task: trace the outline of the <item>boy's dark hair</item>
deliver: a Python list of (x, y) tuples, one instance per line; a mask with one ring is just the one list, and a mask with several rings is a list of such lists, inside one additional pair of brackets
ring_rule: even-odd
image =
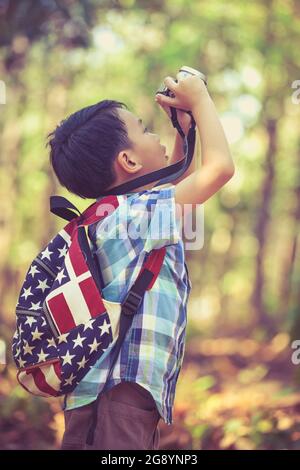
[(47, 136), (49, 140), (46, 145), (50, 145), (50, 162), (57, 177), (62, 186), (66, 187), (69, 191), (83, 198), (98, 198), (104, 190), (114, 183), (116, 177), (113, 167), (113, 161), (121, 150), (134, 147), (128, 136), (126, 124), (119, 116), (117, 108), (128, 108), (124, 103), (112, 100), (104, 100), (79, 110), (60, 122), (56, 129)]

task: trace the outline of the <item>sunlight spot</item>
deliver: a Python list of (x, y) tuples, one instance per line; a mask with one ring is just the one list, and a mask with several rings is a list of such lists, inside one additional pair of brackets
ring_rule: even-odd
[(220, 119), (224, 129), (225, 134), (229, 142), (229, 144), (232, 144), (238, 141), (243, 137), (244, 133), (244, 128), (243, 123), (241, 118), (236, 115), (236, 113), (232, 112), (227, 112), (222, 115)]

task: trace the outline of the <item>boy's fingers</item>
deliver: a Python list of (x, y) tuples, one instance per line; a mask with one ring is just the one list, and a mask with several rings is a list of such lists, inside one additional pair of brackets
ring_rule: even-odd
[(162, 105), (169, 105), (174, 106), (176, 103), (176, 99), (170, 97), (164, 96), (166, 95), (159, 94), (158, 102)]
[(162, 110), (167, 113), (167, 114), (170, 118), (171, 113), (170, 115), (170, 110), (169, 106), (166, 105), (161, 102), (163, 101), (161, 101), (159, 96), (157, 95), (155, 99), (158, 103)]
[(164, 80), (165, 85), (171, 90), (175, 90), (177, 86), (177, 84), (173, 78), (169, 76), (167, 76)]

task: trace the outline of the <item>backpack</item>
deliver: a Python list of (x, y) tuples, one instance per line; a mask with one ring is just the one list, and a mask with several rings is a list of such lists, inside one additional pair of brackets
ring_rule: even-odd
[(116, 196), (108, 196), (92, 204), (81, 214), (77, 208), (65, 198), (53, 195), (50, 199), (50, 211), (55, 214), (69, 221), (34, 259), (29, 268), (20, 292), (16, 308), (16, 327), (12, 343), (13, 357), (18, 370), (17, 377), (20, 384), (31, 394), (46, 397), (61, 396), (72, 392), (89, 370), (109, 347), (113, 358), (109, 376), (116, 361), (121, 345), (132, 322), (133, 316), (141, 305), (145, 291), (151, 288), (157, 278), (165, 256), (165, 248), (153, 250), (146, 256), (138, 276), (122, 303), (108, 302), (101, 295), (101, 273), (92, 252), (86, 229), (102, 220), (118, 207), (120, 199)]

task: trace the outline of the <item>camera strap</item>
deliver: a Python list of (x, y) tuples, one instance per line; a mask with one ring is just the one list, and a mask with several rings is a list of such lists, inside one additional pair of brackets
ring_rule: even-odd
[(171, 112), (171, 120), (174, 128), (176, 128), (183, 140), (183, 147), (184, 157), (176, 163), (139, 177), (110, 189), (99, 194), (100, 196), (125, 194), (136, 188), (143, 186), (155, 181), (160, 180), (153, 186), (156, 187), (171, 182), (177, 179), (186, 172), (193, 158), (195, 146), (196, 134), (195, 130), (196, 124), (191, 112), (186, 111), (191, 117), (191, 125), (186, 137), (178, 121), (176, 108), (170, 106)]

